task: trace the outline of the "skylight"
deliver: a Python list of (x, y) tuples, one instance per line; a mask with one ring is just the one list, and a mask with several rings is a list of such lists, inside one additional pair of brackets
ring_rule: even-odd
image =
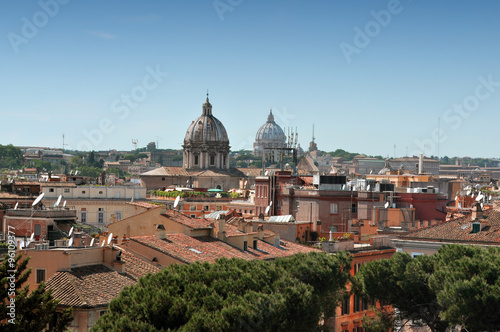
[(202, 254), (202, 252), (194, 248), (188, 247), (188, 249), (198, 254)]

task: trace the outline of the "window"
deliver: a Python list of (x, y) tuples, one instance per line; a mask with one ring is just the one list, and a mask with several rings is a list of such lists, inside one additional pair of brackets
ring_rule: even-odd
[(70, 189), (69, 188), (65, 188), (64, 191), (64, 193), (69, 193), (70, 191)]
[(356, 263), (354, 266), (354, 274), (358, 273), (359, 271), (359, 269), (362, 264), (363, 263)]
[(192, 214), (189, 216), (192, 218), (196, 218), (196, 215)]
[(85, 191), (80, 192), (83, 194), (84, 194), (87, 192)]
[(226, 155), (224, 155), (223, 158), (223, 166), (226, 166)]
[(200, 156), (196, 155), (194, 157), (194, 164), (197, 165), (198, 165), (199, 161), (199, 157)]
[(80, 215), (80, 219), (81, 223), (86, 223), (87, 221), (87, 212), (85, 211), (81, 211)]
[(211, 155), (213, 156), (210, 156), (210, 166), (214, 166), (215, 164), (215, 156)]
[(338, 226), (332, 226), (328, 229), (332, 232), (337, 232), (338, 230)]
[(103, 191), (99, 191), (99, 194), (103, 194)]
[(122, 220), (122, 213), (121, 211), (117, 211), (116, 213), (115, 211), (115, 215), (116, 221), (118, 221)]
[(221, 205), (217, 205), (216, 207), (216, 211), (221, 211), (222, 210), (222, 206)]
[(338, 214), (338, 204), (336, 203), (331, 203), (330, 206), (330, 214)]
[(208, 205), (204, 205), (203, 208), (204, 211), (209, 211), (209, 206)]
[(54, 192), (54, 188), (49, 188), (49, 192)]
[(357, 213), (357, 204), (355, 203), (353, 203), (351, 207), (351, 212), (353, 213)]
[(45, 272), (47, 272), (43, 269), (36, 269), (36, 282), (39, 283), (43, 281), (45, 281)]
[(411, 257), (413, 258), (417, 256), (424, 255), (423, 253), (413, 252), (411, 252)]
[(249, 242), (245, 241), (243, 243), (243, 250), (246, 251), (248, 250), (248, 243)]
[(165, 181), (165, 177), (162, 177), (161, 180), (164, 181)]
[(107, 311), (103, 310), (99, 312), (99, 317), (103, 316), (106, 312)]
[(354, 295), (353, 312), (357, 312), (361, 311), (361, 298), (355, 295)]
[(98, 212), (97, 216), (98, 218), (98, 223), (103, 223), (104, 221), (104, 213), (102, 212)]
[(258, 241), (257, 240), (253, 240), (253, 249), (258, 249)]
[(197, 210), (197, 206), (195, 205), (191, 205), (190, 207), (190, 211), (196, 211)]
[(39, 224), (35, 224), (35, 234), (36, 236), (40, 236), (41, 234), (41, 225)]
[(350, 297), (346, 297), (342, 302), (341, 309), (341, 315), (346, 315), (350, 313)]

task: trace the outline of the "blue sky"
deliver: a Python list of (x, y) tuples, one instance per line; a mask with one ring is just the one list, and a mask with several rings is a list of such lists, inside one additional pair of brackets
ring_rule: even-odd
[(340, 148), (353, 152), (387, 156), (401, 156), (423, 152), (427, 155), (487, 157), (500, 157), (495, 144), (500, 120), (500, 19), (500, 3), (496, 1), (293, 1), (206, 0), (202, 1), (95, 1), (42, 0), (4, 2), (0, 14), (0, 112), (2, 123), (0, 144), (29, 145), (61, 147), (63, 132), (69, 148), (91, 150), (132, 149), (132, 139), (137, 139), (139, 148), (157, 140), (160, 148), (180, 148), (188, 125), (199, 115), (208, 88), (214, 114), (227, 128), (232, 150), (251, 149), (256, 132), (265, 121), (271, 107), (281, 127), (298, 127), (300, 146), (308, 148), (314, 123), (316, 142), (321, 150), (331, 151)]

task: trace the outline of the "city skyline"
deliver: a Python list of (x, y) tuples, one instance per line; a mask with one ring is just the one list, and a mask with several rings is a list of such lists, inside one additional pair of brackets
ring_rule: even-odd
[(421, 153), (443, 156), (498, 157), (488, 144), (497, 127), (500, 96), (499, 46), (494, 42), (500, 34), (500, 24), (496, 18), (500, 5), (492, 1), (476, 4), (467, 2), (391, 1), (326, 2), (277, 1), (270, 3), (256, 3), (240, 0), (197, 1), (188, 3), (151, 1), (144, 3), (53, 0), (42, 0), (38, 2), (5, 4), (0, 18), (2, 73), (0, 80), (4, 89), (1, 110), (4, 129), (0, 144), (33, 145), (61, 148), (63, 133), (67, 149), (92, 150), (132, 150), (132, 139), (137, 139), (139, 148), (155, 141), (160, 148), (180, 149), (187, 129), (192, 121), (199, 116), (208, 91), (214, 114), (226, 127), (232, 150), (251, 149), (258, 129), (264, 123), (271, 108), (281, 128), (298, 128), (300, 145), (306, 150), (311, 139), (313, 123), (318, 149), (326, 151), (341, 149), (351, 152), (396, 157)]

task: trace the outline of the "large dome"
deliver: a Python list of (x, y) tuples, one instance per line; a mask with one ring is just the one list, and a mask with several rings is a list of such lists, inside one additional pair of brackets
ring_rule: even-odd
[(262, 155), (262, 148), (282, 148), (286, 146), (286, 136), (283, 131), (281, 127), (274, 121), (274, 117), (271, 110), (266, 123), (261, 126), (257, 132), (254, 145), (254, 155)]
[(183, 146), (184, 150), (184, 168), (200, 168), (215, 167), (224, 169), (228, 168), (229, 141), (227, 133), (222, 123), (217, 118), (212, 115), (212, 107), (207, 96), (206, 102), (203, 105), (203, 110), (202, 115), (196, 118), (190, 125), (186, 133)]
[(274, 117), (271, 110), (266, 123), (259, 128), (256, 135), (256, 141), (268, 141), (266, 142), (275, 141), (281, 143), (285, 143), (286, 137), (281, 127), (274, 121)]

